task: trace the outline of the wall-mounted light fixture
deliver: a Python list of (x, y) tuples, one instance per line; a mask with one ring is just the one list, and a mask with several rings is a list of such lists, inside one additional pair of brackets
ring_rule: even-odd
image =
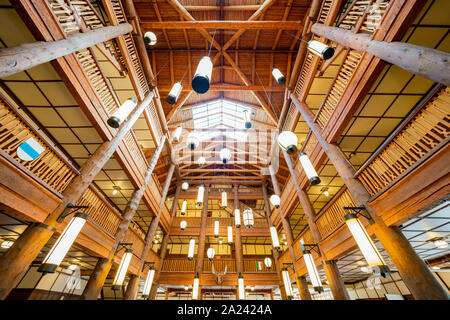
[(289, 275), (289, 272), (287, 267), (283, 267), (282, 270), (282, 274), (283, 282), (287, 298), (288, 299), (290, 300), (293, 299), (293, 292), (291, 283)]
[(145, 299), (149, 297), (153, 282), (153, 280), (155, 275), (154, 262), (145, 262), (143, 266), (143, 272), (145, 269), (146, 265), (150, 265), (144, 285), (142, 296)]
[(228, 244), (231, 244), (233, 241), (233, 239), (232, 226), (228, 226), (227, 229), (227, 236), (228, 234), (227, 240)]
[(130, 264), (133, 252), (133, 250), (132, 249), (127, 247), (132, 245), (132, 243), (119, 243), (118, 251), (117, 249), (116, 251), (116, 255), (120, 250), (122, 245), (125, 249), (125, 251), (123, 255), (115, 276), (112, 285), (112, 290), (119, 290), (121, 286), (122, 286)]
[(244, 210), (243, 216), (244, 224), (246, 227), (247, 228), (252, 228), (252, 227), (254, 223), (254, 218), (253, 216), (252, 209), (248, 207)]
[(318, 246), (315, 244), (304, 244), (305, 243), (300, 242), (303, 253), (303, 257), (308, 271), (308, 275), (310, 276), (311, 282), (315, 291), (318, 292), (323, 292), (323, 289), (320, 277), (316, 266), (314, 262), (314, 259), (311, 253), (311, 249), (316, 249), (319, 255), (320, 255), (320, 251)]
[(187, 206), (187, 201), (185, 198), (182, 203), (181, 214), (181, 215), (185, 215), (186, 214)]
[(189, 242), (188, 253), (188, 260), (193, 260), (195, 247), (195, 239), (193, 238), (191, 238)]
[(245, 300), (245, 292), (244, 279), (241, 273), (239, 273), (238, 280), (238, 296), (239, 300)]
[(275, 227), (276, 226), (272, 226), (268, 229), (270, 229), (270, 231), (273, 247), (278, 250), (280, 248), (280, 244), (277, 231)]
[(204, 185), (200, 185), (198, 189), (197, 200), (197, 206), (201, 206), (203, 202), (204, 195), (205, 189)]
[(240, 228), (241, 224), (240, 214), (240, 210), (239, 209), (235, 209), (234, 213), (235, 215), (235, 226), (236, 228)]
[(316, 185), (320, 183), (321, 181), (316, 171), (309, 158), (306, 154), (301, 152), (300, 154), (299, 152), (299, 159), (304, 171), (307, 176), (309, 180), (311, 185)]

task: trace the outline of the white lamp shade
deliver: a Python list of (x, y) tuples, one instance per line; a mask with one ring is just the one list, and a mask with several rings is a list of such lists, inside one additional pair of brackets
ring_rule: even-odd
[(183, 191), (187, 191), (189, 187), (189, 186), (188, 182), (183, 182), (181, 186), (181, 187)]
[(283, 131), (278, 137), (278, 143), (281, 149), (285, 150), (288, 154), (292, 154), (296, 152), (297, 150), (298, 139), (296, 135), (293, 132), (289, 131)]
[(181, 215), (185, 215), (187, 208), (187, 200), (185, 200), (187, 199), (183, 200), (181, 211)]
[(195, 239), (193, 238), (191, 238), (189, 243), (188, 254), (188, 260), (192, 260), (194, 256), (195, 244)]
[(278, 68), (273, 68), (272, 73), (273, 76), (276, 80), (278, 84), (283, 85), (285, 84), (286, 80), (285, 76), (284, 76)]
[(231, 157), (231, 151), (229, 149), (225, 148), (221, 150), (219, 154), (220, 158), (221, 159), (223, 163), (228, 163)]
[(293, 296), (292, 286), (290, 281), (289, 274), (287, 270), (283, 270), (282, 273), (283, 282), (286, 294), (288, 298), (292, 298)]
[(173, 136), (173, 140), (174, 142), (178, 142), (180, 138), (182, 131), (182, 126), (178, 126), (174, 132)]
[(321, 181), (317, 173), (308, 156), (304, 153), (300, 153), (299, 155), (299, 159), (305, 173), (310, 181), (311, 185), (316, 185), (320, 183)]
[(213, 259), (215, 255), (215, 249), (211, 247), (209, 248), (208, 248), (207, 252), (207, 256), (209, 260), (213, 260)]
[(193, 150), (199, 146), (200, 141), (196, 133), (194, 132), (192, 132), (188, 134), (187, 139), (187, 144), (190, 149)]
[(0, 246), (1, 246), (1, 248), (7, 249), (11, 247), (12, 246), (14, 242), (12, 241), (6, 240), (2, 242)]
[(279, 208), (280, 204), (281, 201), (279, 196), (275, 194), (273, 194), (272, 196), (271, 194), (270, 201), (271, 203), (274, 207)]
[(206, 159), (202, 156), (200, 158), (199, 156), (198, 163), (200, 165), (204, 165), (206, 163)]
[(198, 300), (199, 288), (199, 278), (195, 277), (197, 278), (194, 278), (193, 288), (192, 295), (192, 299), (194, 300)]
[(53, 246), (48, 253), (43, 262), (37, 271), (48, 273), (53, 273), (60, 264), (64, 258), (83, 227), (88, 217), (87, 213), (81, 212), (77, 212), (72, 218)]
[(251, 126), (250, 111), (248, 110), (244, 110), (243, 113), (243, 119), (245, 123), (245, 128), (247, 129), (251, 128)]
[(323, 291), (323, 289), (320, 277), (318, 271), (314, 262), (313, 256), (311, 255), (310, 251), (304, 249), (303, 254), (303, 255), (308, 272), (309, 276), (310, 276), (311, 282), (315, 290), (319, 292)]
[(221, 198), (221, 206), (222, 208), (226, 208), (227, 206), (227, 193), (226, 191), (222, 191)]
[(308, 50), (326, 60), (331, 58), (334, 54), (334, 48), (327, 46), (327, 45), (315, 40), (310, 40), (307, 45), (308, 49)]
[(187, 224), (188, 223), (184, 220), (183, 219), (180, 223), (180, 227), (182, 231), (183, 230), (186, 228)]
[(144, 39), (145, 43), (146, 43), (151, 46), (155, 45), (157, 42), (157, 38), (155, 34), (153, 32), (149, 31), (144, 34)]
[(123, 123), (136, 106), (137, 104), (136, 100), (132, 98), (128, 98), (113, 114), (107, 121), (107, 122), (110, 127), (117, 128)]
[(219, 220), (215, 220), (214, 223), (214, 237), (218, 237), (219, 235), (219, 229), (220, 223), (219, 225)]
[(200, 94), (206, 93), (209, 89), (213, 66), (212, 60), (208, 56), (204, 56), (200, 61), (197, 68), (191, 84), (194, 91)]
[(245, 290), (244, 279), (241, 277), (239, 277), (238, 280), (238, 286), (239, 300), (245, 300)]
[(232, 226), (228, 226), (227, 229), (227, 236), (228, 234), (227, 240), (228, 244), (231, 244), (233, 241), (233, 237)]
[(270, 231), (273, 247), (276, 248), (280, 248), (280, 245), (277, 231), (275, 227), (273, 226), (270, 227)]
[(198, 189), (197, 200), (197, 204), (198, 206), (202, 205), (204, 196), (205, 189), (203, 185), (201, 185), (201, 187), (200, 185)]
[(112, 284), (112, 289), (115, 290), (119, 290), (122, 285), (126, 275), (132, 256), (133, 249), (126, 249), (125, 253), (123, 255), (118, 269)]
[(272, 265), (272, 260), (268, 257), (267, 256), (264, 260), (264, 263), (267, 268), (270, 269)]
[(239, 209), (235, 209), (234, 213), (235, 215), (235, 226), (236, 228), (240, 228), (241, 224), (240, 214), (240, 210)]
[(443, 249), (448, 247), (448, 243), (444, 240), (441, 239), (433, 241), (434, 245), (438, 248)]
[(244, 211), (243, 215), (244, 225), (248, 228), (252, 228), (252, 227), (254, 223), (254, 219), (253, 215), (252, 210), (251, 208), (246, 208)]
[(149, 296), (151, 289), (155, 273), (155, 269), (152, 267), (151, 267), (148, 272), (144, 285), (142, 296), (145, 298), (146, 298)]
[(181, 83), (182, 82), (176, 82), (171, 89), (166, 99), (169, 104), (175, 104), (177, 101), (183, 87)]

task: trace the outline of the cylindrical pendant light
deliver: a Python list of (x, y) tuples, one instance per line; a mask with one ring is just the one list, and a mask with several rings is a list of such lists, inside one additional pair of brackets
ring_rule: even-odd
[(227, 229), (227, 236), (228, 234), (227, 240), (228, 244), (231, 244), (233, 241), (233, 239), (232, 226), (228, 226)]
[(312, 255), (310, 251), (305, 249), (303, 251), (303, 255), (310, 279), (315, 291), (320, 292), (324, 291), (323, 290), (323, 289), (320, 277)]
[(264, 263), (267, 268), (270, 269), (272, 265), (272, 260), (268, 257), (267, 256), (264, 260)]
[(126, 120), (129, 115), (133, 110), (136, 106), (137, 104), (136, 100), (132, 98), (128, 98), (113, 114), (107, 121), (107, 122), (110, 127), (117, 128), (121, 125), (124, 120)]
[(193, 150), (199, 145), (200, 141), (196, 133), (194, 132), (192, 132), (188, 134), (187, 139), (187, 144), (190, 149)]
[(151, 46), (155, 45), (157, 42), (157, 38), (155, 34), (153, 32), (149, 31), (144, 34), (144, 39), (145, 43)]
[(308, 50), (326, 60), (331, 58), (334, 55), (335, 49), (332, 47), (327, 46), (327, 45), (315, 40), (312, 40), (308, 41), (307, 46)]
[(286, 79), (285, 77), (278, 68), (273, 68), (272, 73), (273, 76), (276, 80), (278, 84), (283, 85), (286, 83)]
[(181, 211), (181, 215), (185, 215), (187, 208), (187, 200), (185, 200), (187, 199), (183, 200)]
[(298, 141), (297, 135), (290, 131), (283, 131), (278, 137), (278, 142), (279, 146), (289, 154), (293, 154), (297, 151), (297, 147)]
[(235, 226), (236, 228), (240, 228), (241, 224), (240, 214), (240, 210), (239, 209), (235, 209), (234, 214), (235, 212)]
[(194, 300), (198, 300), (199, 294), (199, 275), (197, 274), (194, 279), (192, 294), (192, 299)]
[(231, 157), (231, 151), (229, 149), (225, 148), (223, 148), (220, 152), (219, 154), (220, 158), (224, 164), (228, 163)]
[(254, 223), (254, 219), (253, 215), (252, 210), (251, 208), (246, 208), (244, 211), (243, 215), (244, 225), (248, 228), (252, 228), (252, 227)]
[(145, 281), (142, 295), (144, 299), (148, 298), (148, 297), (150, 293), (154, 277), (155, 273), (155, 271), (154, 267), (150, 267), (150, 268), (148, 271), (148, 273)]
[(212, 61), (209, 56), (204, 56), (200, 61), (197, 68), (191, 84), (194, 91), (200, 94), (206, 93), (209, 90), (211, 77), (212, 73), (213, 65)]
[(174, 142), (178, 142), (182, 132), (182, 126), (178, 126), (174, 132), (173, 139)]
[(70, 221), (53, 246), (50, 250), (37, 271), (41, 272), (48, 273), (53, 273), (60, 264), (66, 255), (85, 223), (88, 218), (87, 214), (83, 212), (77, 212)]
[(239, 300), (245, 300), (245, 292), (244, 279), (242, 275), (243, 274), (239, 274), (238, 279), (238, 290)]
[(243, 117), (245, 124), (245, 128), (247, 129), (251, 128), (252, 124), (251, 125), (250, 112), (249, 110), (244, 110), (243, 113)]
[(277, 231), (274, 225), (270, 227), (270, 231), (273, 247), (277, 249), (280, 248), (280, 245)]
[(273, 194), (272, 196), (271, 194), (270, 200), (271, 204), (276, 208), (279, 208), (280, 204), (281, 201), (279, 196), (275, 194)]
[(189, 187), (189, 186), (188, 182), (183, 182), (181, 186), (181, 187), (183, 191), (187, 191)]
[(282, 270), (282, 276), (286, 295), (289, 300), (293, 298), (293, 293), (292, 286), (290, 281), (288, 269), (284, 268)]
[(205, 189), (203, 185), (200, 185), (198, 189), (197, 201), (197, 205), (200, 206), (202, 205), (204, 196)]
[(215, 253), (215, 249), (211, 247), (209, 248), (208, 248), (207, 252), (207, 256), (210, 261), (212, 261), (214, 259)]
[(221, 206), (222, 208), (226, 208), (227, 206), (227, 193), (224, 189), (224, 191), (222, 191), (221, 198)]
[(185, 230), (186, 226), (187, 226), (187, 222), (184, 220), (183, 219), (180, 223), (180, 228), (181, 230)]
[(345, 222), (347, 225), (355, 240), (367, 263), (371, 267), (378, 267), (381, 273), (389, 273), (389, 268), (362, 224), (358, 218), (356, 214), (346, 214), (344, 217)]
[(132, 256), (133, 249), (127, 248), (124, 253), (112, 284), (112, 290), (119, 290), (122, 285), (126, 275)]
[(216, 239), (219, 235), (219, 220), (215, 220), (214, 223), (214, 237), (216, 237)]
[(320, 183), (321, 181), (317, 173), (308, 156), (304, 153), (300, 153), (299, 156), (300, 161), (305, 173), (310, 181), (311, 186), (312, 185), (316, 185)]
[(199, 165), (203, 165), (207, 162), (206, 161), (205, 157), (201, 156), (200, 158), (199, 156), (198, 163)]
[(169, 104), (175, 104), (177, 101), (183, 87), (181, 82), (176, 82), (171, 89), (166, 99)]
[(189, 243), (188, 254), (188, 260), (193, 260), (195, 247), (195, 239), (193, 238), (191, 238)]

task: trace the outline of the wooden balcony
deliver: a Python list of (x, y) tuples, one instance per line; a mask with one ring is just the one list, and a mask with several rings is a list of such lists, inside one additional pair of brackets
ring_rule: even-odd
[[(198, 260), (194, 259), (189, 261), (187, 258), (170, 258), (170, 257), (164, 260), (163, 265), (162, 272), (188, 272), (193, 273), (195, 269), (196, 261)], [(227, 273), (236, 273), (236, 260), (231, 258), (215, 259), (211, 261), (205, 258), (203, 262), (203, 273), (212, 273), (212, 267), (213, 263), (216, 272), (223, 273), (225, 269), (225, 266), (227, 266)], [(264, 264), (262, 270), (258, 270), (256, 263), (258, 261), (263, 263), (264, 258), (256, 259), (258, 258), (243, 258), (244, 269), (244, 273), (275, 273), (274, 267), (270, 269), (266, 268)]]

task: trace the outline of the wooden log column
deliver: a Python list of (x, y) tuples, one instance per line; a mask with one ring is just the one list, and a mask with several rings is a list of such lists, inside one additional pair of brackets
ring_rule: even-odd
[(335, 300), (350, 300), (350, 296), (349, 296), (344, 283), (340, 276), (339, 271), (335, 263), (329, 262), (326, 257), (326, 253), (321, 247), (320, 242), (322, 238), (315, 222), (315, 211), (305, 190), (302, 190), (298, 182), (298, 177), (293, 165), (292, 160), (285, 150), (282, 151), (287, 164), (301, 205), (304, 210), (306, 219), (315, 243), (317, 244), (321, 252), (320, 259), (322, 262), (326, 276)]
[(118, 129), (117, 133), (111, 140), (104, 142), (82, 166), (80, 169), (80, 174), (73, 179), (62, 193), (62, 202), (42, 223), (30, 225), (14, 243), (12, 247), (0, 258), (0, 299), (5, 299), (11, 290), (13, 286), (26, 271), (28, 267), (48, 241), (56, 230), (56, 227), (59, 223), (57, 219), (69, 204), (76, 204), (93, 180), (116, 150), (127, 133), (131, 128), (144, 110), (152, 100), (153, 94), (149, 93), (145, 99), (134, 109), (127, 120)]
[(409, 242), (398, 227), (394, 226), (388, 227), (383, 220), (373, 208), (369, 205), (370, 195), (359, 180), (354, 178), (355, 170), (344, 154), (336, 144), (330, 144), (322, 137), (320, 128), (314, 121), (314, 115), (306, 104), (299, 101), (294, 94), (291, 94), (291, 99), (311, 129), (320, 145), (338, 172), (358, 206), (364, 206), (371, 216), (373, 220), (372, 228), (376, 236), (385, 249), (396, 266), (403, 280), (415, 299), (448, 300), (449, 297), (422, 259), (416, 253)]
[[(208, 213), (208, 205), (209, 189), (210, 189), (209, 185), (205, 185), (203, 201), (202, 213), (200, 231), (198, 244), (197, 261), (195, 269), (195, 274), (201, 275), (203, 268), (203, 262), (205, 254), (206, 236), (207, 215)], [(199, 289), (200, 291), (200, 286)]]
[[(241, 227), (239, 228), (235, 228), (235, 246), (236, 266), (236, 270), (238, 275), (243, 274), (244, 270), (243, 261), (242, 247), (241, 232), (241, 228), (243, 224), (243, 222), (241, 218)], [(234, 193), (234, 207), (235, 209), (239, 209), (239, 200), (238, 193), (239, 185), (235, 184), (233, 189)]]
[(14, 47), (0, 49), (0, 79), (31, 68), (36, 66), (75, 52), (115, 38), (128, 33), (132, 32), (132, 26), (127, 23), (114, 26), (109, 26), (91, 30), (78, 34), (70, 35), (65, 39), (53, 41), (40, 41), (32, 43), (24, 44)]
[(169, 234), (166, 234), (162, 242), (160, 250), (160, 259), (158, 263), (155, 268), (155, 274), (154, 279), (149, 297), (149, 300), (153, 300), (156, 298), (157, 290), (159, 285), (159, 281), (165, 257), (166, 257), (167, 253), (167, 249), (169, 237)]
[[(273, 256), (275, 269), (277, 273), (279, 281), (280, 292), (281, 294), (282, 300), (287, 300), (286, 292), (283, 288), (283, 280), (281, 272), (281, 270), (279, 262), (279, 251), (274, 248), (272, 248), (272, 254)], [(265, 213), (266, 220), (269, 228), (273, 226), (270, 217), (271, 213), (270, 208), (270, 204), (267, 195), (267, 188), (265, 184), (262, 185), (264, 199)]]
[(123, 300), (135, 300), (136, 295), (140, 280), (140, 276), (134, 274), (130, 276), (130, 279), (127, 286)]
[(401, 42), (390, 42), (371, 40), (371, 35), (362, 33), (358, 33), (340, 28), (327, 26), (317, 23), (312, 26), (311, 31), (316, 34), (348, 47), (371, 54), (385, 61), (398, 66), (412, 73), (420, 75), (439, 83), (450, 85), (450, 53), (435, 49)]
[(308, 288), (308, 284), (305, 276), (297, 276), (296, 279), (297, 286), (301, 300), (312, 300), (311, 295)]

